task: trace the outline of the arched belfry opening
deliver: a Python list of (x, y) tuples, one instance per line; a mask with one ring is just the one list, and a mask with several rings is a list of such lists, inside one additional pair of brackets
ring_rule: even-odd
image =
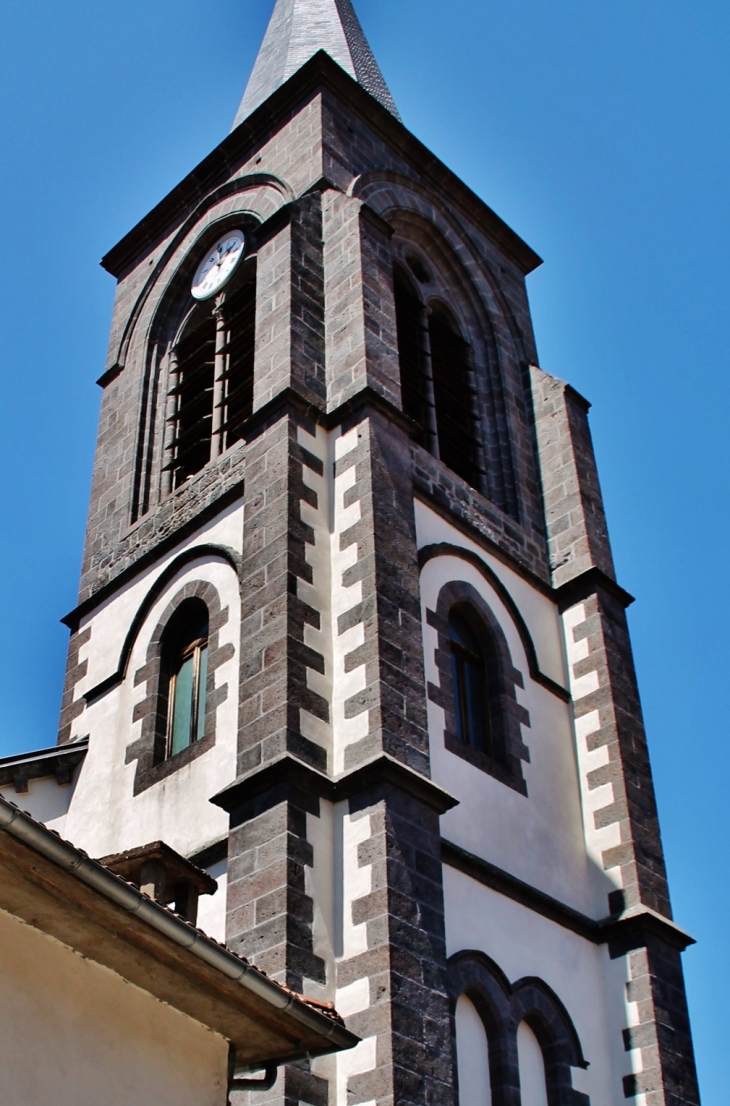
[(470, 352), (453, 315), (445, 305), (437, 302), (429, 312), (428, 332), (439, 454), (440, 459), (469, 484), (486, 491), (480, 459), (480, 428), (476, 412), (476, 390), (471, 380)]
[[(415, 440), (459, 477), (513, 517), (519, 513), (514, 483), (511, 442), (497, 347), (487, 309), (454, 260), (440, 257), (433, 261), (407, 241), (397, 242), (393, 273), (394, 301), (403, 412), (416, 424)], [(407, 225), (406, 229), (422, 237), (423, 227)]]
[(162, 494), (166, 495), (178, 488), (241, 439), (243, 426), (253, 410), (256, 300), (256, 258), (246, 260), (221, 294), (194, 307), (171, 343), (168, 355), (168, 380)]

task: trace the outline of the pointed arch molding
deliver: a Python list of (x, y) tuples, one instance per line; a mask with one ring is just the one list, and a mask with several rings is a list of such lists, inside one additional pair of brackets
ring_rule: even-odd
[[(260, 222), (265, 222), (293, 199), (292, 189), (285, 181), (266, 173), (247, 175), (226, 183), (206, 196), (180, 227), (160, 256), (144, 284), (129, 315), (118, 346), (114, 363), (97, 382), (104, 387), (124, 369), (133, 336), (144, 307), (164, 272), (179, 249), (206, 214), (222, 202), (234, 196), (258, 190), (275, 192), (276, 196), (273, 203), (268, 204), (265, 211), (257, 210), (255, 205), (232, 212), (227, 210), (220, 220), (214, 220), (201, 228), (201, 234), (206, 234), (217, 221), (230, 221), (231, 215), (249, 216)], [(159, 296), (162, 301), (171, 281), (175, 281), (178, 265)], [(189, 248), (195, 250), (194, 241)]]
[(240, 556), (234, 551), (221, 545), (206, 544), (192, 547), (179, 555), (166, 567), (147, 592), (133, 619), (123, 644), (117, 669), (114, 673), (84, 694), (87, 706), (106, 694), (125, 680), (131, 653), (140, 631), (155, 603), (182, 569), (193, 563), (202, 559), (222, 561), (230, 566), (238, 576)]
[[(517, 1045), (517, 1032), (521, 1023), (526, 1022), (535, 1033), (544, 1056), (549, 1106), (589, 1106), (589, 1097), (573, 1088), (571, 1068), (589, 1068), (576, 1029), (563, 1003), (547, 984), (535, 977), (525, 977), (512, 984), (494, 961), (480, 951), (464, 950), (451, 957), (448, 963), (448, 985), (454, 1013), (458, 999), (463, 995), (471, 1001), (483, 1022), (488, 1044), (493, 1106), (520, 1106), (519, 1063)], [(455, 1045), (455, 1018), (451, 1025)]]
[[(387, 223), (395, 212), (413, 215), (433, 224), (441, 233), (455, 255), (459, 256), (471, 278), (479, 285), (479, 276), (487, 284), (490, 307), (503, 317), (508, 326), (519, 361), (529, 360), (525, 336), (507, 299), (502, 292), (498, 276), (467, 229), (444, 203), (440, 195), (412, 177), (390, 170), (375, 170), (358, 176), (349, 187), (348, 194), (372, 207)], [(496, 244), (511, 256), (505, 242), (496, 239)], [(412, 202), (404, 203), (409, 197)], [(428, 210), (423, 209), (424, 202)]]
[(541, 671), (533, 639), (518, 606), (504, 584), (489, 565), (476, 552), (448, 543), (437, 543), (426, 546), (419, 550), (419, 568), (421, 572), (431, 560), (443, 557), (455, 557), (472, 565), (492, 587), (505, 607), (520, 637), (527, 661), (530, 677), (558, 698), (565, 702), (571, 702), (570, 692)]

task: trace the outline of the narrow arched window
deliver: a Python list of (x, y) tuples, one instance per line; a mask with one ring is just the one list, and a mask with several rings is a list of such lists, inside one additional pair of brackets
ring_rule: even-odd
[(424, 308), (409, 278), (397, 265), (394, 270), (394, 293), (402, 404), (403, 412), (416, 422), (420, 429), (417, 439), (421, 445), (430, 448), (428, 429), (430, 423), (428, 397), (428, 385), (424, 323)]
[(208, 306), (203, 305), (194, 311), (175, 350), (176, 370), (173, 391), (176, 401), (176, 419), (175, 436), (172, 446), (175, 455), (174, 470), (174, 487), (179, 486), (202, 469), (210, 460), (213, 411), (216, 341), (216, 322)]
[(471, 612), (464, 608), (456, 607), (450, 612), (449, 620), (455, 712), (457, 736), (463, 743), (494, 757), (495, 747), (493, 729), (490, 713), (490, 693), (487, 660), (482, 644), (473, 625), (474, 617), (470, 618)]
[(189, 600), (181, 606), (170, 621), (163, 638), (163, 680), (164, 716), (166, 720), (166, 757), (174, 756), (205, 736), (207, 675), (208, 671), (208, 612), (203, 601)]
[(455, 1020), (459, 1090), (459, 1106), (492, 1106), (491, 1078), (490, 1074), (488, 1038), (482, 1020), (473, 1002), (463, 993), (456, 1003)]
[(224, 311), (227, 330), (227, 356), (224, 369), (225, 381), (223, 392), (225, 407), (225, 418), (222, 428), (225, 449), (241, 439), (243, 423), (252, 415), (253, 405), (256, 298), (256, 263), (254, 259), (245, 263), (238, 284), (225, 300)]
[(207, 301), (194, 308), (181, 336), (170, 351), (170, 383), (168, 399), (164, 493), (179, 487), (241, 438), (244, 426), (253, 409), (256, 300), (256, 259), (252, 257), (243, 263), (230, 285), (214, 302)]
[(522, 1021), (519, 1027), (517, 1037), (521, 1106), (548, 1106), (548, 1098), (545, 1063), (543, 1052), (537, 1037), (527, 1021)]
[(474, 397), (470, 379), (469, 349), (449, 312), (437, 305), (429, 316), (429, 343), (439, 454), (441, 460), (468, 483), (476, 487), (480, 485), (474, 415)]

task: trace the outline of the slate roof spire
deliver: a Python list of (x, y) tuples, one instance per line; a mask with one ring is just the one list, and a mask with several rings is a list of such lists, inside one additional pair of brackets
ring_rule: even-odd
[(324, 50), (396, 117), (400, 118), (392, 97), (368, 43), (350, 0), (276, 0), (275, 7), (242, 101), (233, 125), (233, 130), (319, 50)]

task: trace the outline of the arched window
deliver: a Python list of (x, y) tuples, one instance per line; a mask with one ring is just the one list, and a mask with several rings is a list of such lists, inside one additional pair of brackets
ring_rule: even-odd
[(477, 461), (473, 390), (470, 382), (469, 349), (450, 314), (440, 305), (431, 312), (429, 319), (429, 336), (431, 366), (440, 460), (470, 484), (478, 488), (481, 484)]
[(169, 382), (164, 493), (179, 487), (241, 438), (243, 424), (252, 414), (255, 342), (256, 287), (256, 260), (252, 258), (243, 263), (229, 287), (217, 299), (199, 304), (191, 314), (181, 336), (170, 351)]
[(225, 383), (223, 400), (225, 404), (225, 420), (223, 426), (226, 449), (241, 439), (242, 426), (252, 413), (253, 405), (256, 298), (256, 273), (255, 262), (250, 262), (243, 270), (241, 281), (226, 300), (224, 305), (225, 319), (227, 327), (227, 363), (225, 367)]
[(210, 458), (215, 367), (216, 335), (216, 321), (209, 308), (203, 305), (194, 311), (174, 352), (175, 364), (175, 379), (173, 387), (176, 403), (174, 486), (178, 487), (207, 464)]
[(170, 621), (163, 638), (162, 658), (163, 664), (163, 703), (161, 712), (166, 721), (166, 757), (174, 756), (205, 736), (206, 696), (208, 668), (208, 644), (209, 624), (207, 608), (201, 600), (191, 599), (182, 604)]
[(453, 607), (449, 615), (449, 627), (457, 737), (460, 741), (492, 757), (496, 755), (494, 727), (491, 712), (491, 699), (498, 689), (490, 689), (488, 660), (479, 634), (478, 615), (465, 605)]
[(433, 413), (429, 409), (428, 380), (426, 362), (425, 310), (410, 279), (400, 267), (396, 266), (394, 270), (394, 292), (402, 403), (404, 413), (416, 422), (421, 430), (416, 439), (425, 447), (431, 449), (430, 434), (433, 430)]
[(484, 482), (478, 461), (478, 436), (474, 413), (475, 397), (471, 383), (469, 348), (448, 310), (439, 303), (429, 312), (423, 304), (408, 274), (399, 266), (394, 267), (394, 292), (402, 403), (404, 413), (414, 420), (420, 429), (416, 439), (465, 481), (482, 490)]
[(517, 1039), (521, 1100), (521, 1106), (548, 1106), (548, 1100), (545, 1063), (541, 1046), (535, 1034), (526, 1021), (522, 1021), (518, 1030)]
[(491, 1079), (490, 1075), (488, 1041), (483, 1022), (473, 1003), (466, 995), (462, 994), (456, 1003), (455, 1022), (460, 1106), (492, 1106)]

